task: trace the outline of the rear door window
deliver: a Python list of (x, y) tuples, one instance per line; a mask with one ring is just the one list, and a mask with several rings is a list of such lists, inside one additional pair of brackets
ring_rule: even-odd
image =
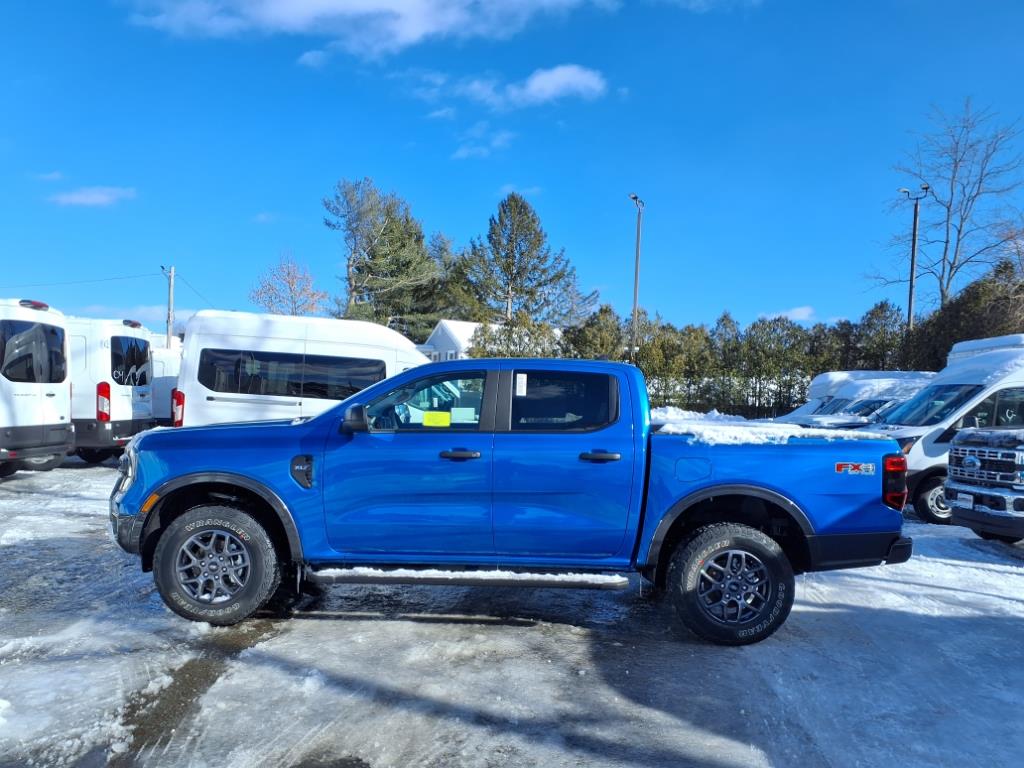
[(605, 374), (561, 371), (518, 371), (513, 372), (513, 384), (511, 414), (511, 430), (526, 432), (577, 432), (597, 430), (614, 423), (618, 418), (618, 389), (616, 377)]
[(67, 373), (67, 363), (65, 353), (65, 334), (62, 328), (46, 324), (12, 320), (0, 321), (0, 375), (13, 382), (26, 383), (59, 383), (65, 380)]
[(136, 337), (126, 336), (113, 336), (111, 340), (111, 377), (115, 383), (127, 386), (142, 386), (150, 383), (151, 373), (150, 346), (148, 341)]

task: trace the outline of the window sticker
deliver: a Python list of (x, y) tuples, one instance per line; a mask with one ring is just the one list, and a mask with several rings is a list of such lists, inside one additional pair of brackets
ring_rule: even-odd
[(523, 373), (516, 373), (516, 388), (515, 395), (518, 397), (526, 396), (527, 392), (527, 374)]
[(451, 413), (444, 411), (426, 411), (423, 415), (423, 427), (450, 427), (452, 419)]
[(456, 424), (477, 424), (479, 420), (475, 407), (453, 407), (451, 410), (451, 423)]

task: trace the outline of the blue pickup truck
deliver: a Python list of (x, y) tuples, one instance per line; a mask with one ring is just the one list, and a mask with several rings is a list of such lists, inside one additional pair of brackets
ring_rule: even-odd
[(652, 427), (645, 380), (635, 367), (617, 363), (555, 360), (461, 360), (425, 365), (377, 383), (313, 419), (154, 430), (138, 436), (127, 448), (110, 502), (112, 531), (122, 548), (138, 555), (170, 609), (187, 618), (227, 626), (251, 616), (283, 585), (383, 582), (622, 588), (634, 572), (667, 591), (685, 625), (704, 639), (734, 645), (756, 642), (772, 634), (787, 618), (794, 600), (794, 573), (901, 562), (910, 558), (912, 543), (901, 535), (906, 463), (893, 440), (867, 435), (800, 431), (773, 440), (770, 426), (722, 425), (709, 434), (700, 424)]

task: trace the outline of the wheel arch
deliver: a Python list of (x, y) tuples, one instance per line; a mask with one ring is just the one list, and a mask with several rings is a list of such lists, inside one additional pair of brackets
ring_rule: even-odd
[(277, 493), (258, 480), (240, 474), (220, 472), (199, 472), (177, 477), (165, 482), (154, 491), (160, 499), (147, 515), (142, 527), (139, 544), (143, 570), (148, 571), (152, 569), (153, 554), (160, 535), (169, 523), (181, 513), (202, 503), (233, 503), (256, 517), (266, 528), (282, 562), (303, 563), (302, 543), (294, 519), (284, 502)]
[(797, 503), (779, 492), (759, 486), (746, 484), (724, 484), (700, 489), (675, 502), (663, 516), (657, 527), (647, 550), (644, 567), (656, 583), (663, 584), (668, 559), (676, 544), (692, 529), (713, 522), (732, 522), (750, 525), (761, 530), (780, 544), (797, 574), (806, 570), (812, 565), (809, 538), (816, 534), (807, 515)]

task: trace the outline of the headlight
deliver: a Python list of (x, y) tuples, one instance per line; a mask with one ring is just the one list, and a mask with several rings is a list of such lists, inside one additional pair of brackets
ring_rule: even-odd
[(901, 451), (904, 455), (909, 454), (912, 448), (920, 438), (917, 436), (912, 437), (900, 438), (897, 441)]
[(119, 461), (118, 469), (120, 477), (116, 485), (116, 492), (122, 492), (128, 488), (132, 483), (135, 477), (136, 471), (136, 453), (133, 447), (129, 445), (128, 449), (123, 453)]

